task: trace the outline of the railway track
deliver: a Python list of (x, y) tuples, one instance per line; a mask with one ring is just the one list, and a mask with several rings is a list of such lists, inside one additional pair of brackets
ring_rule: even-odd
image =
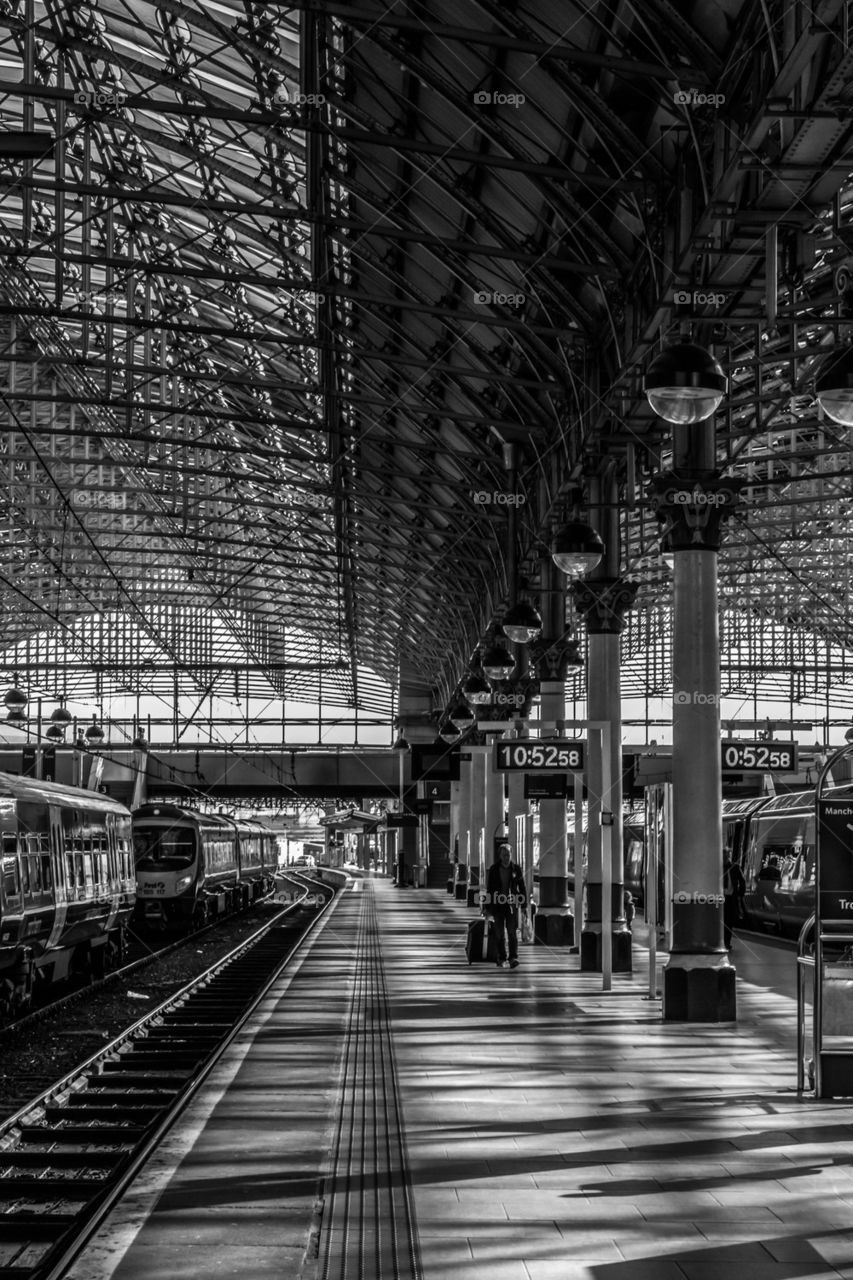
[[(298, 877), (315, 904), (309, 910), (301, 900), (291, 904), (228, 955), (144, 1017), (71, 1074), (57, 1082), (0, 1127), (0, 1280), (58, 1280), (186, 1104), (335, 894), (330, 887), (308, 877)], [(321, 895), (325, 906), (315, 906)]]
[[(215, 931), (224, 923), (234, 919), (239, 912), (212, 921), (200, 928), (188, 931), (161, 947), (151, 947), (143, 935), (133, 934), (135, 942), (147, 948), (145, 953), (100, 978), (83, 983), (64, 993), (46, 1001), (12, 1021), (0, 1024), (0, 1042), (6, 1037), (30, 1028), (55, 1015), (58, 1011), (88, 998), (94, 993), (126, 980), (134, 973), (143, 970), (169, 954)], [(255, 907), (275, 896), (276, 890), (253, 901), (250, 907)], [(280, 872), (276, 879), (293, 879), (292, 872)]]

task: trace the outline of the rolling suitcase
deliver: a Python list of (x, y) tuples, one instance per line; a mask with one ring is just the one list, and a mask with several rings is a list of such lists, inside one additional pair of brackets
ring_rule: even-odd
[(466, 943), (466, 954), (469, 965), (476, 962), (487, 961), (496, 962), (497, 956), (494, 923), (489, 917), (480, 917), (468, 923)]

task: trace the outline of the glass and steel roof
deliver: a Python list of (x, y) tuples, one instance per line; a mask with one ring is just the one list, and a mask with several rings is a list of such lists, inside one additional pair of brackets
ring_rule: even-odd
[(76, 4), (47, 0), (0, 0), (0, 625), (7, 680), (20, 670), (46, 692), (117, 690), (202, 697), (231, 690), (236, 670), (258, 695), (385, 711), (403, 662), (442, 706), (454, 689), (475, 645), (512, 595), (508, 532), (515, 527), (521, 575), (536, 598), (536, 567), (551, 528), (596, 476), (617, 474), (626, 573), (642, 584), (625, 640), (627, 693), (667, 687), (670, 579), (662, 563), (647, 481), (668, 462), (668, 438), (640, 395), (641, 371), (658, 345), (686, 331), (716, 351), (732, 387), (718, 418), (719, 464), (745, 484), (721, 557), (721, 588), (732, 683), (787, 701), (831, 684), (844, 704), (850, 634), (850, 439), (816, 411), (811, 380), (820, 355), (848, 338), (851, 311), (853, 65), (841, 6), (792, 6), (779, 0), (601, 5), (559, 0), (280, 4), (211, 0)]

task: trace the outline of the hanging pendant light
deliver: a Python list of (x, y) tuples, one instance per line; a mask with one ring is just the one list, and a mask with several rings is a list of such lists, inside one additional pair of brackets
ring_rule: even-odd
[(448, 713), (447, 719), (461, 732), (465, 732), (475, 723), (475, 715), (467, 705), (460, 701), (452, 705)]
[(95, 716), (93, 716), (93, 722), (85, 732), (85, 740), (90, 747), (97, 747), (103, 742), (105, 735), (103, 728), (99, 725)]
[(592, 571), (600, 562), (604, 554), (605, 547), (598, 533), (587, 523), (577, 520), (567, 522), (558, 529), (553, 538), (551, 546), (552, 560), (563, 573), (572, 578), (579, 578)]
[(510, 678), (516, 666), (515, 658), (511, 655), (508, 649), (500, 641), (496, 642), (489, 646), (483, 656), (482, 663), (484, 673), (490, 680), (497, 681), (506, 680)]
[(475, 670), (463, 681), (460, 691), (464, 699), (472, 705), (486, 705), (492, 700), (492, 691), (491, 687), (484, 677), (481, 671)]
[(667, 347), (652, 360), (644, 379), (644, 390), (651, 407), (658, 416), (673, 424), (687, 425), (703, 421), (710, 417), (720, 405), (727, 389), (727, 379), (720, 364), (704, 347), (683, 341)]
[(542, 619), (537, 609), (529, 603), (522, 601), (512, 606), (503, 619), (501, 625), (506, 636), (514, 643), (525, 644), (537, 639), (541, 635), (542, 627)]
[(24, 714), (29, 701), (27, 696), (19, 687), (15, 686), (8, 690), (4, 697), (4, 701), (8, 714), (8, 718), (17, 720), (26, 718)]

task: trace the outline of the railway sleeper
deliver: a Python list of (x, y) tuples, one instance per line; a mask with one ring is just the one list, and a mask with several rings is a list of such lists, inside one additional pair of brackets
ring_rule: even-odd
[[(54, 1219), (47, 1215), (42, 1215), (36, 1220), (38, 1229), (34, 1231), (34, 1222), (30, 1219), (23, 1222), (16, 1222), (12, 1219), (0, 1221), (0, 1242), (4, 1246), (18, 1246), (18, 1266), (12, 1274), (20, 1278), (21, 1272), (20, 1268), (25, 1265), (23, 1256), (20, 1252), (21, 1247), (37, 1243), (41, 1245), (54, 1242), (68, 1229), (68, 1217), (57, 1215)], [(38, 1258), (29, 1258), (27, 1265), (31, 1270)], [(3, 1277), (3, 1268), (0, 1268), (0, 1277)], [(32, 1239), (34, 1235), (39, 1238), (37, 1242)]]
[(190, 1074), (198, 1065), (203, 1056), (197, 1053), (191, 1054), (187, 1053), (181, 1054), (173, 1053), (168, 1046), (164, 1046), (161, 1052), (145, 1052), (141, 1050), (134, 1052), (131, 1059), (135, 1070), (148, 1068), (161, 1069), (167, 1062), (170, 1067), (177, 1069), (183, 1069)]
[(42, 1125), (22, 1123), (17, 1129), (24, 1142), (35, 1144), (50, 1143), (64, 1144), (89, 1143), (96, 1142), (102, 1145), (106, 1144), (133, 1143), (145, 1130), (146, 1126), (137, 1124), (103, 1125), (76, 1123)]
[(142, 1086), (121, 1090), (100, 1089), (90, 1084), (84, 1098), (97, 1100), (101, 1105), (105, 1105), (112, 1099), (120, 1099), (133, 1107), (146, 1106), (166, 1106), (178, 1095), (180, 1089), (163, 1090), (146, 1089)]
[(8, 1167), (27, 1167), (75, 1169), (85, 1176), (90, 1171), (100, 1168), (108, 1172), (127, 1157), (132, 1148), (128, 1146), (120, 1150), (111, 1150), (79, 1152), (63, 1148), (41, 1151), (26, 1147), (13, 1148), (0, 1156), (0, 1161), (5, 1157)]
[(178, 1089), (186, 1078), (187, 1072), (183, 1070), (153, 1072), (137, 1072), (135, 1062), (124, 1057), (120, 1060), (104, 1063), (101, 1071), (97, 1078), (99, 1082), (110, 1087), (123, 1088), (127, 1085), (131, 1086), (138, 1083), (150, 1085), (154, 1087), (168, 1087), (173, 1084)]
[[(86, 1178), (75, 1175), (71, 1180), (66, 1172), (58, 1173), (46, 1172), (40, 1175), (35, 1173), (28, 1176), (21, 1174), (6, 1176), (0, 1173), (0, 1197), (14, 1196), (32, 1200), (55, 1197), (61, 1183), (65, 1183), (73, 1192), (75, 1196), (88, 1199), (101, 1193), (110, 1178), (107, 1171), (101, 1179)], [(3, 1214), (3, 1202), (0, 1198), (0, 1221)]]

